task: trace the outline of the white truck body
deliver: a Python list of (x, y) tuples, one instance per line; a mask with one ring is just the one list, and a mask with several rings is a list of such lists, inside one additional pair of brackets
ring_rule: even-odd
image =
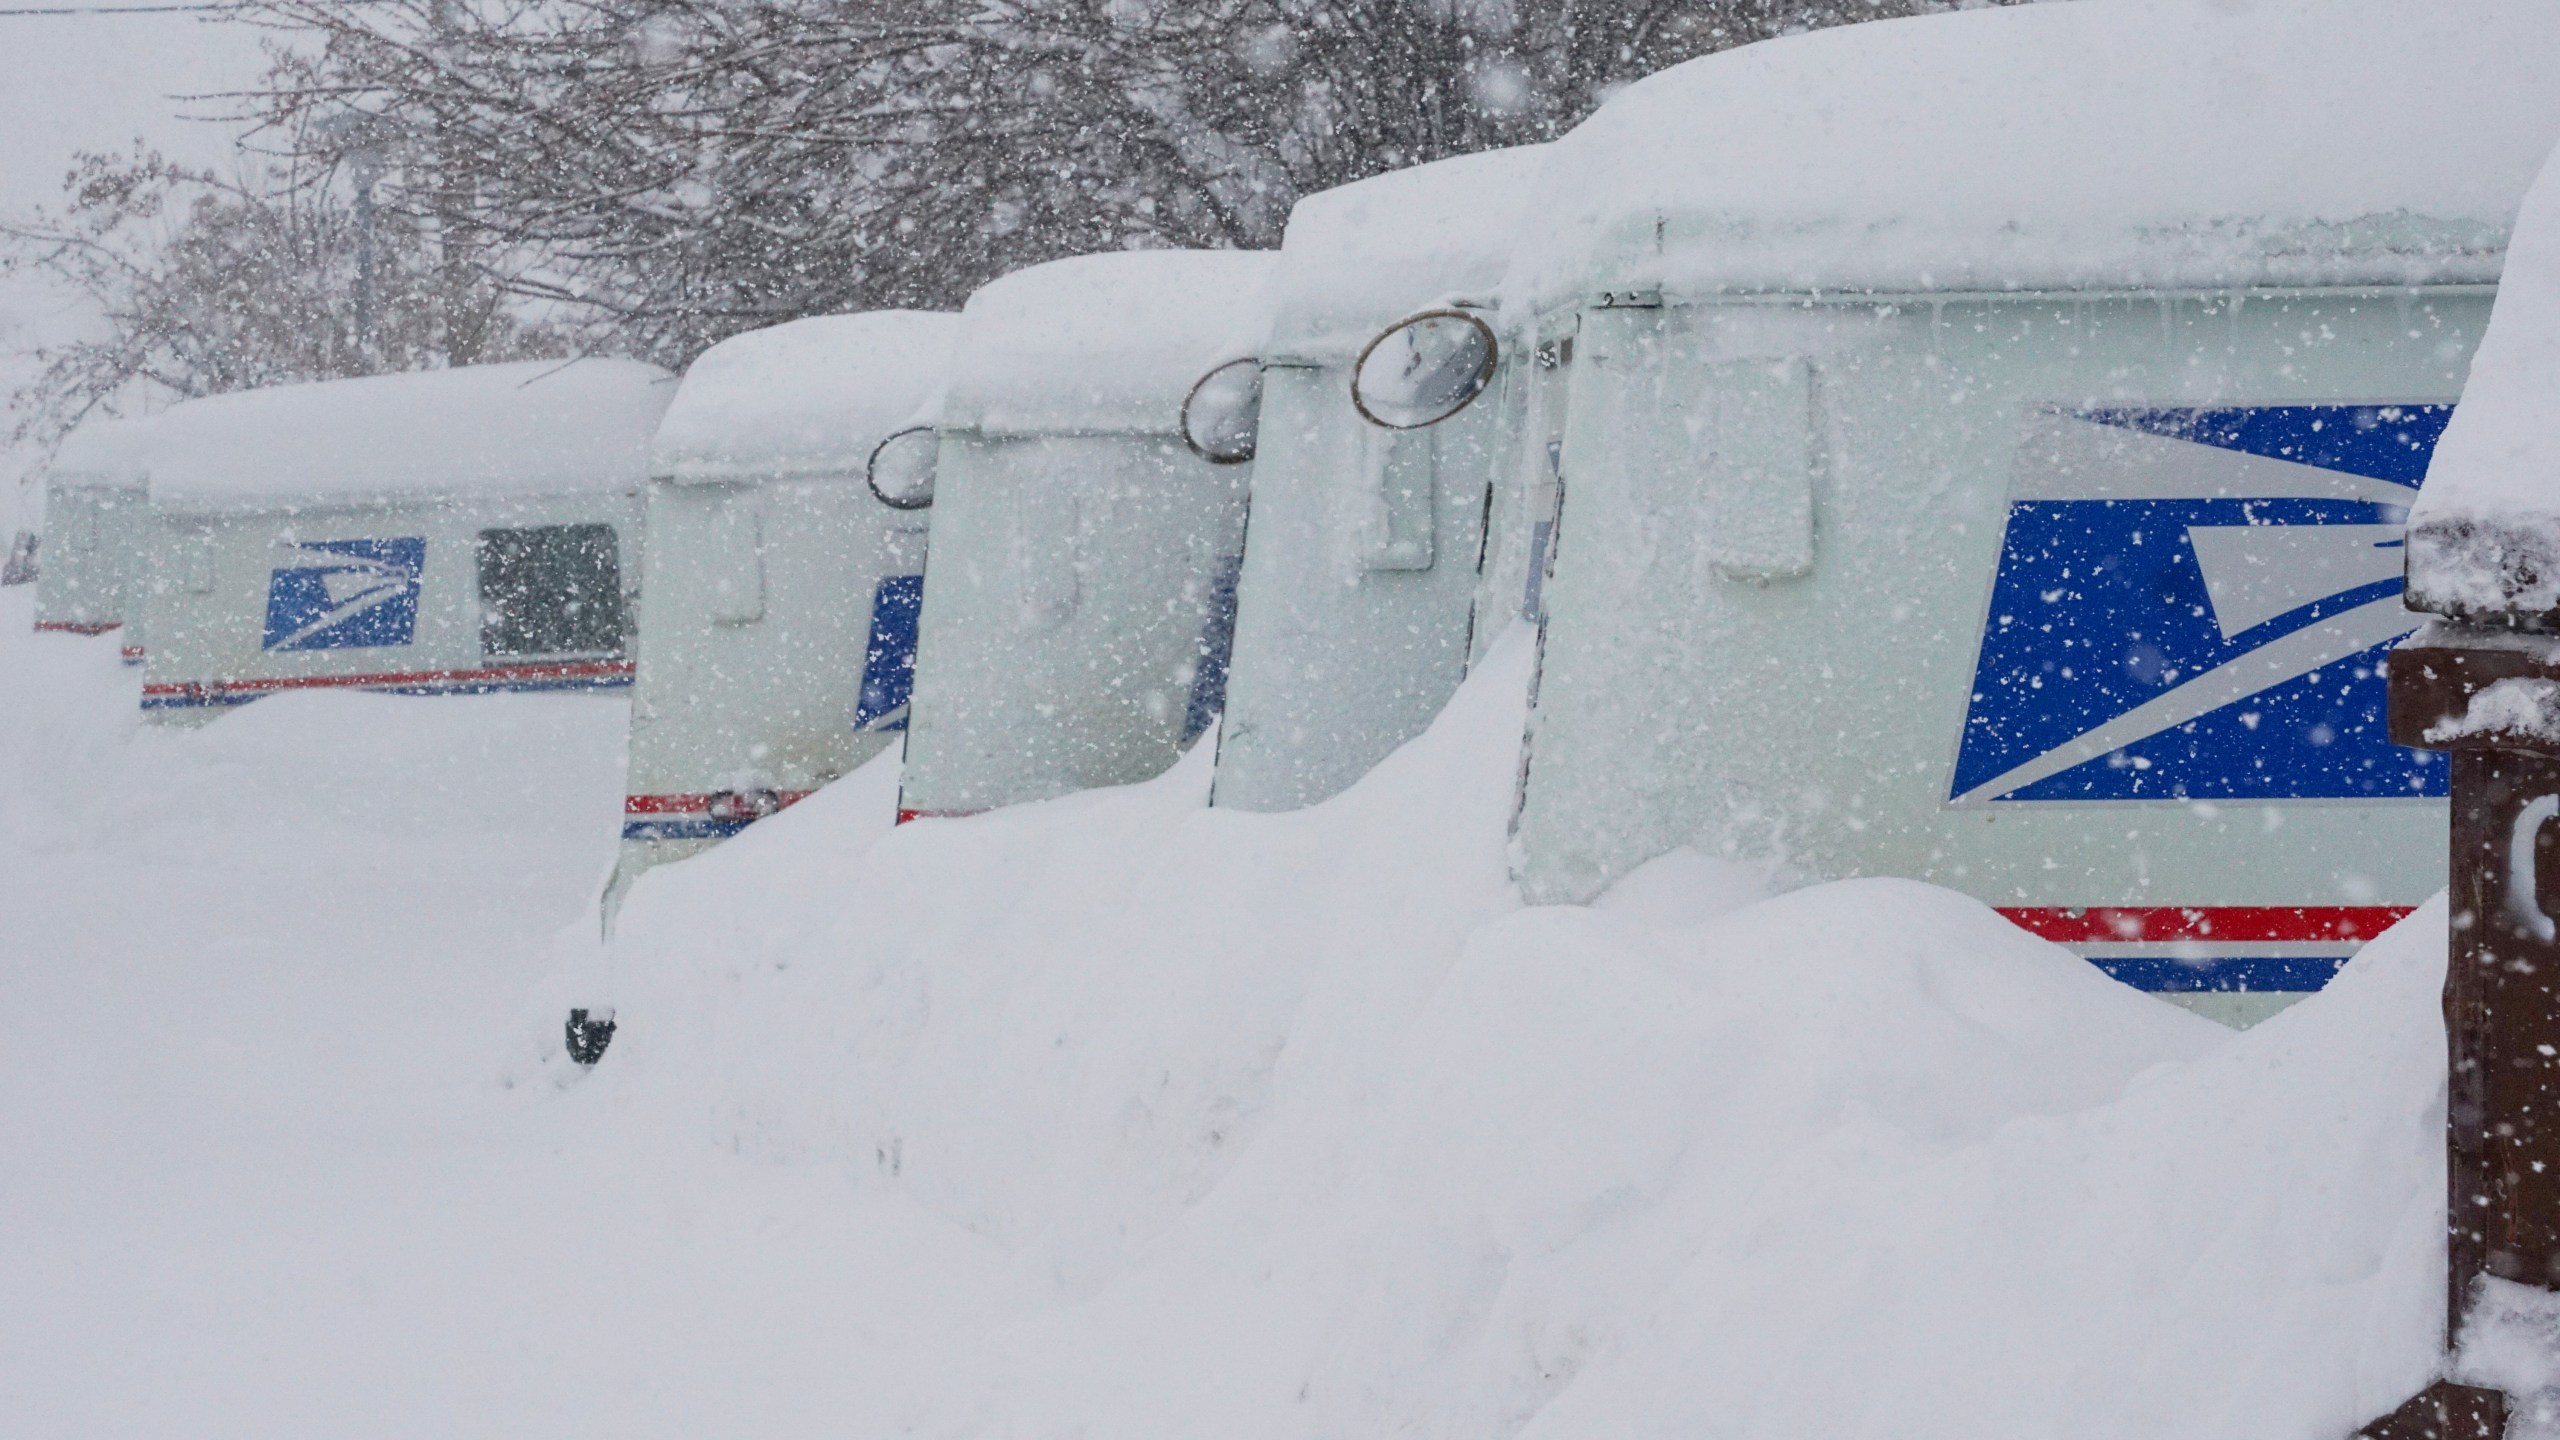
[(131, 664), (141, 662), (139, 590), (148, 528), (146, 447), (152, 420), (95, 420), (68, 435), (45, 470), (45, 524), (36, 594), (35, 629), (98, 636), (121, 629), (122, 656)]

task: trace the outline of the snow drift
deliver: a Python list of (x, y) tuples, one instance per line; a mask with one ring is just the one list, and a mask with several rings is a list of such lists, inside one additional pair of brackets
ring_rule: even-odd
[(881, 1434), (2320, 1436), (2394, 1404), (2432, 1365), (2439, 1315), (2441, 909), (2423, 911), (2298, 1010), (2238, 1037), (2121, 987), (1960, 896), (1905, 882), (1851, 881), (1762, 899), (1759, 879), (1690, 853), (1659, 860), (1593, 908), (1521, 909), (1504, 876), (1504, 821), (1529, 657), (1511, 636), (1430, 731), (1335, 801), (1281, 816), (1204, 810), (1205, 754), (1148, 784), (892, 831), (886, 762), (633, 891), (616, 948), (550, 1000), (609, 989), (625, 1021), (608, 1061), (562, 1100), (780, 1163), (859, 1175), (989, 1239), (1049, 1297), (865, 1401)]
[(2448, 616), (2560, 615), (2560, 486), (2555, 486), (2554, 393), (2560, 393), (2560, 164), (2545, 163), (2517, 218), (2493, 317), (2474, 358), (2470, 381), (2429, 466), (2426, 486), (2410, 512), (2408, 536), (2408, 605)]

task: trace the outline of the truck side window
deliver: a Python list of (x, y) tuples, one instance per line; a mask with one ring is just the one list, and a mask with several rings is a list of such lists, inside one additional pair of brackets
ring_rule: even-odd
[(616, 531), (608, 524), (597, 523), (483, 530), (479, 533), (477, 549), (483, 652), (491, 656), (622, 655), (630, 626), (620, 579)]

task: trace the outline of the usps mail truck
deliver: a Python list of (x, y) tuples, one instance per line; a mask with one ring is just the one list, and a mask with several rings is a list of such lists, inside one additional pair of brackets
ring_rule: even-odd
[(1428, 724), (1464, 676), (1494, 481), (1517, 473), (1504, 461), (1511, 409), (1501, 400), (1519, 367), (1494, 330), (1495, 298), (1543, 150), (1527, 146), (1440, 161), (1308, 196), (1293, 209), (1279, 259), (1270, 336), (1260, 354), (1261, 404), (1254, 464), (1251, 535), (1238, 592), (1237, 625), (1212, 803), (1255, 811), (1294, 808), (1335, 794)]
[(940, 426), (933, 555), (926, 572), (913, 699), (902, 767), (901, 816), (959, 814), (1154, 776), (1167, 768), (1220, 710), (1241, 557), (1255, 394), (1252, 359), (1267, 327), (1270, 253), (1146, 251), (1080, 257), (1028, 268), (981, 288), (963, 309)]
[(152, 508), (143, 707), (162, 721), (198, 720), (282, 690), (347, 689), (441, 695), (523, 690), (626, 690), (631, 681), (630, 622), (649, 440), (676, 386), (673, 375), (636, 361), (585, 360), (481, 366), (262, 389), (185, 402), (158, 416), (149, 445)]
[(945, 379), (955, 317), (914, 311), (817, 317), (740, 335), (706, 350), (689, 368), (654, 438), (648, 499), (622, 852), (607, 905), (646, 867), (692, 853), (797, 800), (890, 747), (906, 726), (935, 456), (930, 407)]
[(146, 444), (153, 420), (92, 420), (67, 436), (44, 471), (45, 517), (42, 561), (37, 577), (35, 629), (93, 636), (122, 629), (121, 648), (127, 662), (140, 663), (138, 586), (148, 526)]
[(1518, 878), (1535, 901), (1588, 898), (1651, 857), (1684, 845), (1780, 866), (1798, 876), (1912, 875), (1967, 891), (2127, 982), (2241, 1024), (2320, 986), (2355, 947), (2443, 884), (2443, 757), (2391, 746), (2383, 729), (2385, 653), (2417, 620), (2401, 606), (2401, 525), (2485, 323), (2511, 214), (2560, 128), (2560, 9), (2466, 0), (2431, 5), (2095, 0), (1869, 23), (1749, 46), (1632, 85), (1554, 149), (1505, 298), (1558, 362), (1560, 516), (1517, 822)]

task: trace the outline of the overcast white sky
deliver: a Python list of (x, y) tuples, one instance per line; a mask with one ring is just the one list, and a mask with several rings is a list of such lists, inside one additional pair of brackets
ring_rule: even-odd
[[(260, 72), (258, 32), (185, 14), (156, 13), (35, 16), (0, 13), (0, 212), (16, 214), (54, 202), (72, 154), (81, 149), (122, 149), (138, 136), (176, 157), (200, 164), (220, 163), (229, 150), (230, 127), (185, 118), (221, 112), (221, 102), (188, 102), (182, 95), (238, 88)], [(0, 387), (15, 385), (25, 348), (82, 322), (75, 303), (26, 285), (0, 285)], [(8, 528), (8, 513), (25, 460), (0, 451), (0, 529)], [(0, 11), (50, 4), (58, 0), (0, 0)]]

